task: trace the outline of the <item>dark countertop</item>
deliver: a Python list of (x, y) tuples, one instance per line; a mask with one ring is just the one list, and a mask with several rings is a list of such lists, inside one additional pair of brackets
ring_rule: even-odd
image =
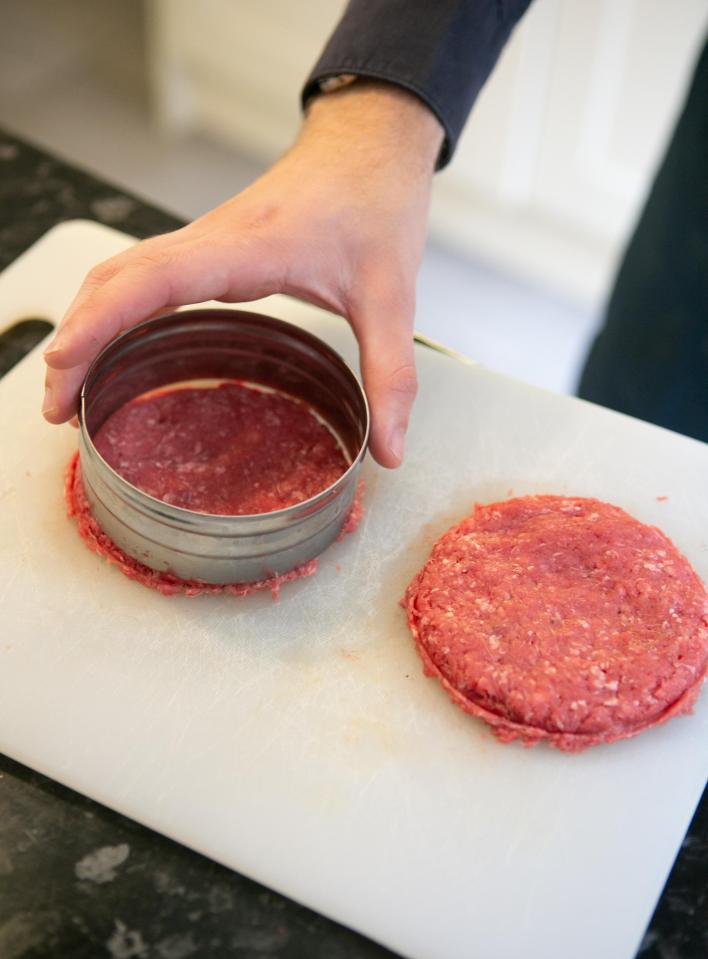
[[(387, 959), (391, 952), (289, 900), (0, 755), (0, 959), (94, 959), (104, 955), (116, 959), (227, 959)], [(141, 238), (179, 227), (181, 220), (0, 130), (0, 270), (6, 266), (55, 224), (76, 217), (96, 220)], [(708, 954), (708, 799), (704, 795), (640, 949), (640, 959), (701, 959)], [(475, 955), (461, 949), (460, 958)]]

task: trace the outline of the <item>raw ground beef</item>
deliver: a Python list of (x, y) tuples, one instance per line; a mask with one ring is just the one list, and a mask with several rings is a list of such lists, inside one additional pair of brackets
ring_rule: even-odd
[(94, 437), (94, 446), (114, 470), (143, 491), (170, 504), (195, 511), (231, 515), (264, 513), (300, 503), (330, 486), (350, 465), (333, 433), (315, 417), (307, 405), (291, 397), (236, 382), (226, 382), (211, 388), (182, 387), (152, 392), (124, 404), (106, 420)]
[[(128, 402), (109, 417), (94, 436), (94, 445), (113, 469), (148, 494), (179, 507), (212, 514), (240, 515), (268, 512), (294, 505), (326, 489), (346, 471), (349, 464), (336, 438), (305, 404), (281, 394), (232, 381), (213, 387), (183, 387), (156, 391)], [(76, 518), (80, 535), (92, 550), (119, 567), (126, 576), (167, 595), (227, 594), (241, 596), (268, 588), (276, 598), (281, 585), (296, 578), (312, 575), (318, 567), (315, 559), (285, 574), (259, 582), (218, 585), (182, 580), (169, 573), (157, 572), (128, 556), (109, 539), (92, 516), (83, 486), (78, 453), (68, 466), (65, 493), (69, 516)], [(361, 483), (339, 538), (354, 530), (362, 517)]]
[[(183, 594), (189, 596), (226, 594), (236, 596), (243, 596), (269, 589), (276, 600), (282, 585), (296, 579), (313, 575), (317, 571), (318, 561), (314, 559), (287, 573), (258, 582), (226, 584), (211, 584), (193, 580), (184, 580), (170, 573), (155, 571), (124, 553), (102, 530), (92, 515), (82, 482), (80, 461), (78, 452), (73, 455), (67, 468), (65, 486), (65, 498), (69, 517), (76, 519), (79, 534), (91, 550), (118, 567), (125, 576), (165, 595)], [(338, 540), (356, 529), (363, 515), (362, 497), (363, 483), (359, 483), (351, 509), (339, 535)]]
[(427, 563), (410, 584), (403, 602), (427, 674), (438, 678), (454, 702), (464, 710), (485, 720), (503, 743), (519, 738), (528, 746), (544, 740), (563, 750), (574, 751), (628, 737), (692, 709), (708, 667), (708, 594), (693, 568), (663, 533), (634, 519), (621, 509), (594, 499), (548, 496), (522, 497), (482, 506), (438, 540)]

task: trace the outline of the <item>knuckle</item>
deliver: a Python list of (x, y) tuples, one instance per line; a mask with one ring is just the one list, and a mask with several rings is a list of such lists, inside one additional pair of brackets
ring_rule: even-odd
[(262, 230), (268, 232), (272, 230), (282, 216), (281, 204), (275, 202), (266, 202), (245, 211), (242, 215), (242, 222), (243, 228), (249, 231), (257, 232)]
[(110, 259), (97, 264), (90, 269), (86, 277), (86, 283), (91, 286), (98, 286), (102, 285), (112, 278), (117, 271), (117, 267)]
[(169, 266), (170, 262), (170, 257), (166, 252), (160, 251), (150, 251), (146, 250), (136, 255), (130, 264), (131, 268), (139, 272), (152, 272), (163, 269)]
[(393, 371), (390, 375), (388, 384), (391, 391), (400, 394), (405, 397), (415, 398), (418, 390), (418, 380), (416, 370), (414, 364), (404, 364)]

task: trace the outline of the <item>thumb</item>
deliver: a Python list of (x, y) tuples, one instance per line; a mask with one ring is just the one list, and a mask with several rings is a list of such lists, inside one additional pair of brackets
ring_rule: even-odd
[(352, 319), (352, 325), (359, 341), (363, 379), (372, 414), (370, 449), (375, 459), (384, 467), (394, 468), (400, 465), (403, 459), (406, 434), (411, 410), (417, 391), (417, 381), (414, 356), (413, 327), (414, 304), (412, 296), (407, 296), (398, 290), (374, 295), (370, 294)]

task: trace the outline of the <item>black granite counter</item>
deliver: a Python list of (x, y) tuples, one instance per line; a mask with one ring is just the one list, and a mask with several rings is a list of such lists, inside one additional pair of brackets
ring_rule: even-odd
[[(236, 959), (384, 959), (393, 953), (261, 886), (0, 755), (0, 959), (95, 959), (104, 955), (116, 959), (190, 959), (232, 957)], [(94, 219), (141, 238), (178, 227), (182, 222), (146, 202), (0, 131), (0, 270), (54, 225), (70, 218)], [(702, 959), (708, 955), (708, 800), (704, 796), (640, 949), (640, 959)], [(471, 928), (470, 943), (460, 945), (459, 959), (476, 959)]]

